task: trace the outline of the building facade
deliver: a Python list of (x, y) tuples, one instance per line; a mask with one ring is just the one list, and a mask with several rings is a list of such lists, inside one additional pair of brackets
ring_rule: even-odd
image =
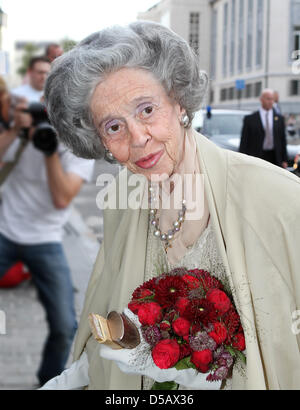
[(9, 47), (7, 39), (8, 39), (7, 32), (7, 15), (2, 9), (0, 5), (0, 75), (4, 77), (6, 81), (7, 80), (9, 72), (9, 52), (8, 54)]
[(210, 37), (206, 34), (210, 32), (210, 19), (208, 18), (211, 8), (208, 0), (163, 0), (145, 12), (138, 15), (138, 20), (149, 20), (160, 23), (171, 29), (178, 34), (188, 42), (199, 56), (201, 68), (207, 72), (209, 72), (210, 66)]
[(300, 76), (294, 68), (296, 55), (295, 50), (300, 50), (300, 0), (217, 0), (211, 2), (211, 62), (210, 66), (211, 88), (211, 102), (214, 106), (226, 108), (234, 108), (255, 109), (262, 89), (267, 88), (277, 90), (280, 96), (280, 105), (283, 113), (289, 113), (300, 114)]
[(259, 96), (264, 88), (271, 88), (278, 91), (280, 98), (280, 104), (283, 114), (300, 114), (300, 63), (295, 69), (295, 59), (300, 57), (300, 0), (163, 0), (137, 18), (158, 21), (172, 29), (188, 41), (190, 45), (198, 47), (201, 68), (207, 71), (210, 79), (210, 91), (207, 98), (209, 103), (215, 108), (244, 109), (257, 109)]

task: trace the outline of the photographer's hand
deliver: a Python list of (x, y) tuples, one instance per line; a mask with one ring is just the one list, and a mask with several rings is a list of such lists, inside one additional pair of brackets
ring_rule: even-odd
[(11, 127), (11, 131), (15, 133), (16, 135), (20, 135), (22, 129), (30, 129), (32, 125), (32, 118), (30, 114), (23, 111), (28, 108), (28, 102), (24, 99), (18, 103), (15, 108), (14, 117), (14, 119)]

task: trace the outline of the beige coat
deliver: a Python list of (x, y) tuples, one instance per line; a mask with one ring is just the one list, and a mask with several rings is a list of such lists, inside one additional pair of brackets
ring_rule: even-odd
[[(232, 285), (234, 299), (240, 314), (246, 337), (247, 359), (246, 378), (233, 377), (233, 389), (300, 389), (300, 329), (293, 325), (293, 314), (300, 309), (300, 180), (286, 171), (258, 159), (218, 148), (203, 136), (193, 131), (196, 140), (201, 170), (205, 177), (205, 187), (209, 208), (221, 255)], [(134, 289), (144, 281), (148, 220), (148, 210), (106, 210), (104, 214), (104, 241), (96, 261), (89, 285), (76, 341), (74, 359), (78, 359), (83, 350), (87, 351), (89, 362), (90, 389), (141, 389), (141, 377), (122, 374), (114, 363), (101, 359), (98, 352), (99, 347), (91, 335), (87, 319), (90, 312), (104, 315), (111, 310), (122, 310), (127, 304)]]

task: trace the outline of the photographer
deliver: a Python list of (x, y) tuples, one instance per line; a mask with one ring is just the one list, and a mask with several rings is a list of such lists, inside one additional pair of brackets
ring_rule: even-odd
[(0, 278), (17, 261), (21, 261), (28, 266), (38, 291), (40, 301), (45, 309), (49, 328), (49, 334), (44, 347), (42, 360), (38, 373), (39, 383), (43, 384), (63, 370), (67, 361), (77, 324), (75, 314), (71, 276), (62, 245), (62, 228), (69, 215), (71, 201), (79, 191), (83, 183), (92, 177), (94, 161), (82, 159), (75, 156), (63, 145), (57, 142), (56, 135), (47, 120), (47, 116), (41, 105), (32, 105), (32, 103), (39, 103), (43, 94), (43, 89), (50, 66), (49, 61), (43, 57), (32, 58), (29, 69), (29, 83), (12, 91), (19, 98), (14, 114), (14, 120), (10, 129), (0, 134), (0, 162), (7, 163), (15, 161), (17, 151), (19, 156), (2, 187), (2, 203), (0, 207)]

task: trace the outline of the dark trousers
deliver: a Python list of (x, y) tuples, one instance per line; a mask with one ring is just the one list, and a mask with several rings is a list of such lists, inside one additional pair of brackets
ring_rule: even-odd
[(16, 261), (22, 261), (28, 267), (38, 291), (39, 298), (45, 310), (49, 328), (49, 334), (44, 346), (42, 359), (38, 373), (39, 382), (42, 385), (50, 379), (60, 374), (64, 369), (69, 356), (72, 343), (77, 327), (76, 316), (74, 306), (74, 295), (70, 272), (61, 243), (51, 243), (36, 245), (20, 245), (13, 242), (8, 239), (0, 233), (0, 279), (4, 274)]

